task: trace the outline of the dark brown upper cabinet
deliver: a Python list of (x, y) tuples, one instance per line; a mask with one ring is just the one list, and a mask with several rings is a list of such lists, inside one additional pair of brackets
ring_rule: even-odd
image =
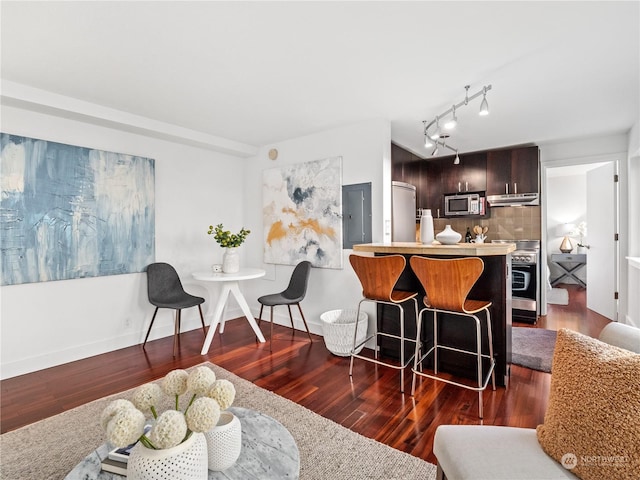
[(520, 193), (539, 193), (539, 150), (537, 146), (500, 150), (488, 151), (486, 161), (487, 181), (486, 195), (494, 195)]
[(456, 165), (453, 162), (455, 157), (447, 157), (436, 160), (441, 164), (442, 178), (442, 193), (446, 194), (466, 192), (481, 192), (485, 191), (487, 187), (486, 174), (486, 152), (479, 153), (460, 155), (460, 163)]

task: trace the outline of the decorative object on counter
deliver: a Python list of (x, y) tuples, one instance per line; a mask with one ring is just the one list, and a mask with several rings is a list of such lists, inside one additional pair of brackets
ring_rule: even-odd
[(456, 109), (467, 105), (472, 100), (482, 95), (483, 97), (480, 108), (479, 115), (484, 116), (488, 115), (489, 111), (488, 103), (486, 99), (486, 93), (492, 89), (492, 85), (485, 86), (478, 92), (470, 96), (468, 92), (471, 85), (465, 85), (465, 98), (457, 104), (452, 105), (452, 107), (440, 114), (435, 116), (435, 118), (429, 122), (427, 120), (423, 120), (425, 148), (435, 147), (430, 156), (435, 156), (439, 151), (439, 146), (441, 146), (455, 152), (456, 156), (454, 160), (454, 164), (459, 164), (460, 160), (458, 154), (458, 149), (446, 143), (446, 139), (450, 135), (443, 133), (439, 121), (451, 113), (451, 118), (445, 121), (444, 128), (448, 130), (454, 129), (457, 124)]
[(584, 238), (587, 233), (587, 227), (585, 221), (579, 223), (575, 231), (576, 234), (579, 235), (580, 239), (577, 245), (577, 254), (586, 254), (589, 246), (584, 243)]
[(430, 209), (422, 209), (420, 221), (420, 240), (422, 244), (431, 244), (434, 239), (434, 231), (433, 218)]
[(243, 227), (237, 234), (233, 234), (229, 231), (224, 229), (223, 224), (218, 224), (215, 228), (210, 225), (207, 233), (210, 235), (213, 234), (216, 241), (219, 245), (226, 248), (223, 258), (222, 271), (225, 273), (237, 273), (240, 268), (240, 262), (237, 248), (244, 242), (246, 238), (251, 232)]
[(215, 273), (222, 273), (222, 264), (213, 264), (212, 267), (212, 272)]
[(569, 236), (573, 235), (576, 227), (574, 224), (564, 223), (566, 224), (559, 224), (556, 228), (555, 232), (557, 237), (564, 237), (561, 244), (559, 248), (562, 253), (570, 253), (573, 249), (573, 245)]
[(467, 230), (465, 236), (465, 243), (471, 243), (472, 239), (472, 238), (469, 226), (468, 228), (467, 226)]
[(462, 236), (460, 233), (454, 231), (451, 227), (451, 225), (446, 225), (444, 230), (439, 233), (435, 236), (438, 241), (442, 244), (446, 245), (450, 245), (457, 244), (461, 240)]
[(474, 240), (472, 240), (472, 242), (477, 243), (484, 243), (487, 237), (486, 234), (488, 231), (488, 227), (482, 227), (478, 225), (477, 225), (475, 226), (474, 226), (473, 230), (476, 236)]
[[(135, 443), (128, 462), (128, 478), (150, 480), (207, 478), (208, 463), (207, 442), (204, 433), (213, 429), (219, 421), (221, 409), (228, 407), (235, 396), (235, 388), (226, 380), (217, 380), (214, 371), (206, 366), (200, 366), (189, 372), (179, 369), (169, 372), (159, 384), (153, 383), (144, 384), (133, 392), (132, 400), (118, 399), (113, 401), (103, 410), (100, 421), (110, 443), (116, 447), (123, 447)], [(156, 409), (166, 396), (173, 400), (172, 408), (158, 414)], [(148, 422), (145, 414), (150, 412), (152, 428), (147, 435), (144, 429)], [(188, 393), (189, 400), (181, 411), (180, 397)]]

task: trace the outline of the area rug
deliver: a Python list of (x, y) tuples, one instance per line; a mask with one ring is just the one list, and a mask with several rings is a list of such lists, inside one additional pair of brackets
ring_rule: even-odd
[[(249, 408), (260, 411), (274, 418), (286, 427), (295, 439), (300, 453), (300, 479), (336, 480), (371, 479), (435, 479), (436, 466), (418, 458), (358, 434), (299, 405), (253, 384), (215, 365), (204, 363), (214, 370), (218, 378), (228, 379), (234, 384), (237, 393), (234, 406)], [(86, 456), (106, 440), (99, 424), (100, 413), (113, 398), (131, 398), (132, 389), (122, 393), (103, 398), (0, 436), (0, 451), (1, 455), (0, 478), (10, 480), (26, 480), (63, 479), (68, 472)]]
[(549, 304), (564, 305), (568, 305), (569, 301), (569, 296), (567, 290), (562, 288), (553, 288), (547, 292), (547, 303)]
[(555, 345), (557, 332), (540, 328), (512, 327), (512, 363), (532, 369), (550, 373)]

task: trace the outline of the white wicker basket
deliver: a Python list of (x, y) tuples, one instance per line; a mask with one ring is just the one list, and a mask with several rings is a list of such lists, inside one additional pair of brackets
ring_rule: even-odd
[[(320, 316), (325, 344), (328, 350), (332, 353), (339, 356), (349, 356), (353, 345), (354, 327), (355, 329), (357, 310), (341, 309), (325, 312)], [(360, 311), (358, 322), (357, 336), (356, 344), (361, 343), (366, 338), (368, 323), (368, 317), (367, 313)], [(354, 352), (358, 353), (363, 349), (363, 345)]]
[(207, 443), (208, 455), (208, 469), (214, 471), (222, 471), (227, 469), (235, 464), (241, 452), (242, 439), (240, 419), (232, 413), (227, 411), (222, 411), (218, 423), (213, 429), (205, 433)]
[(150, 450), (138, 442), (131, 452), (127, 467), (127, 480), (204, 480), (208, 479), (207, 458), (207, 443), (203, 433), (193, 433), (187, 440), (173, 448), (158, 450)]

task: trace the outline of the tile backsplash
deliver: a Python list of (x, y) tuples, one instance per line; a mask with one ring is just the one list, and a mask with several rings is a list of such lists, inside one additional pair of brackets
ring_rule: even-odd
[[(497, 207), (491, 208), (489, 217), (483, 218), (434, 218), (434, 230), (436, 234), (443, 230), (446, 225), (451, 225), (452, 229), (462, 234), (463, 240), (468, 227), (474, 237), (473, 226), (488, 227), (486, 243), (492, 240), (541, 240), (541, 211), (540, 206), (519, 206), (517, 207)], [(417, 222), (416, 231), (417, 239), (419, 242), (419, 222)]]

